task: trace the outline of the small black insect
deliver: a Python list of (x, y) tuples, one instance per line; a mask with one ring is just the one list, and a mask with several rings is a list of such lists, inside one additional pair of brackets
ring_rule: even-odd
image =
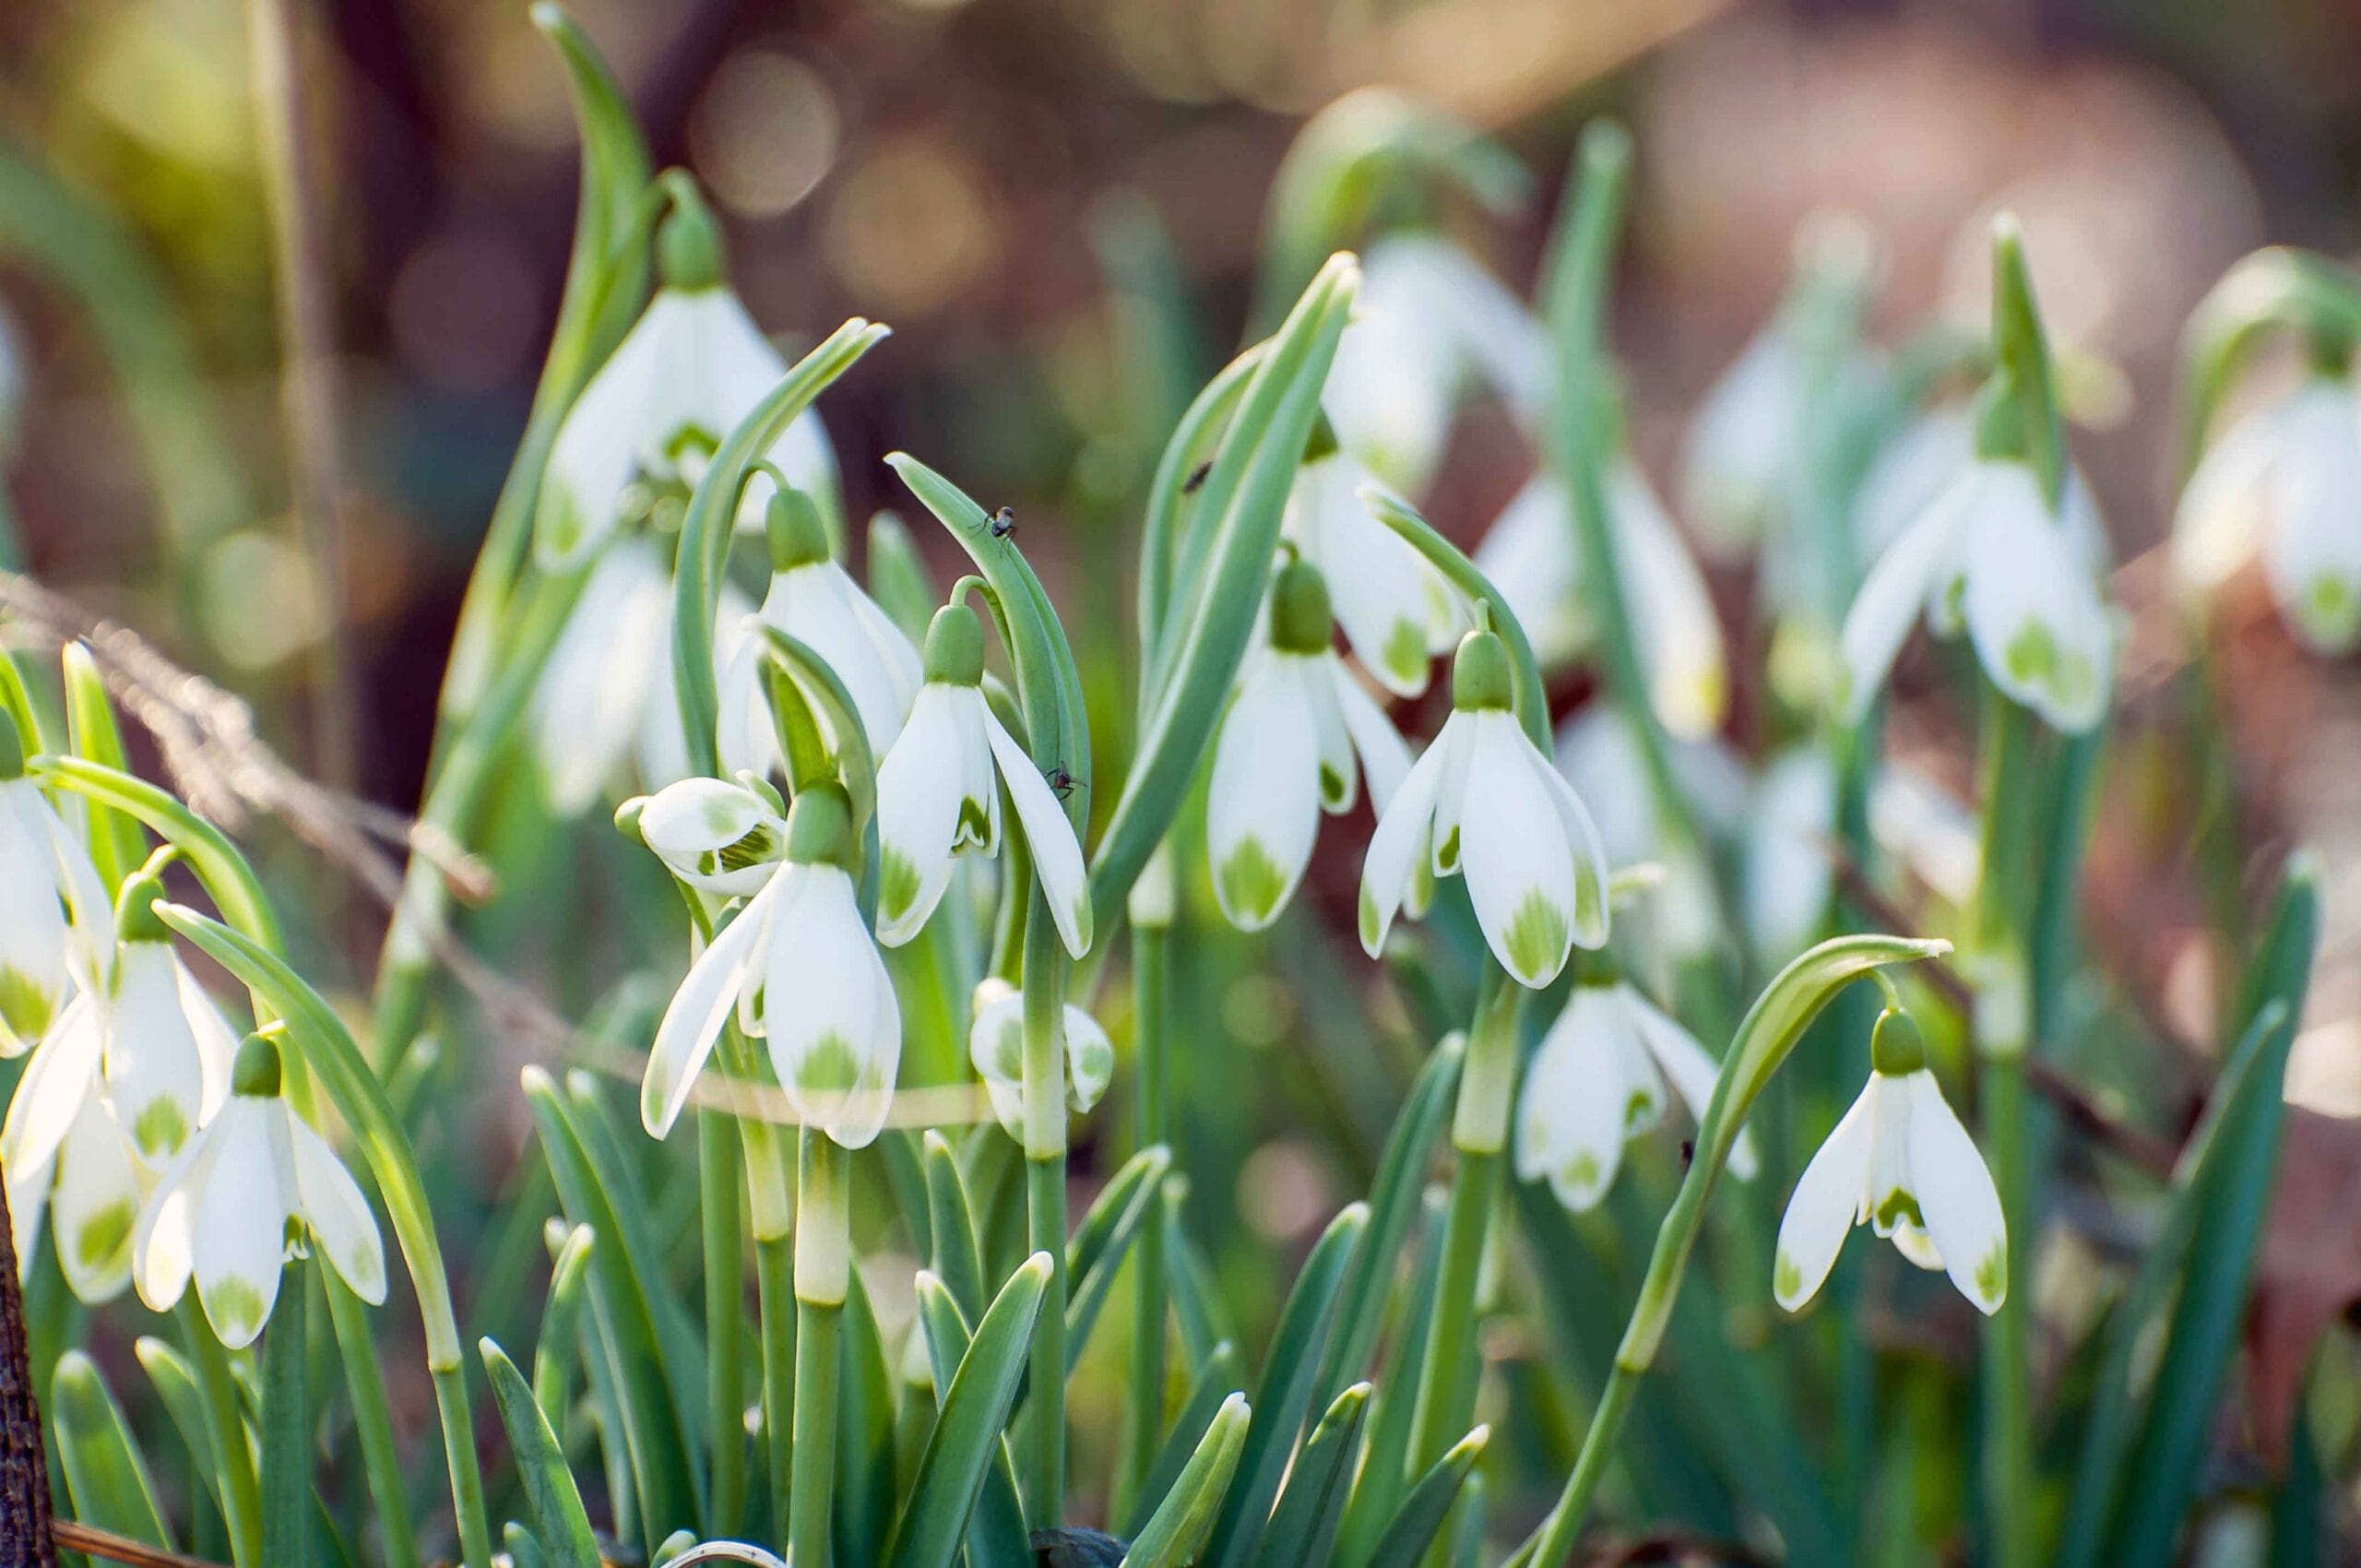
[(1682, 1167), (1685, 1171), (1693, 1161), (1695, 1147), (1693, 1140), (1683, 1139), (1680, 1146), (1680, 1155)]
[(1201, 489), (1210, 473), (1214, 462), (1210, 458), (1194, 467), (1186, 478), (1181, 488), (1183, 494), (1193, 495)]
[(1077, 788), (1087, 790), (1086, 784), (1074, 777), (1062, 764), (1058, 764), (1044, 777), (1053, 793), (1062, 801), (1068, 800)]
[(1003, 505), (991, 515), (989, 523), (991, 534), (997, 539), (1005, 539), (1015, 531), (1016, 520), (1012, 507)]

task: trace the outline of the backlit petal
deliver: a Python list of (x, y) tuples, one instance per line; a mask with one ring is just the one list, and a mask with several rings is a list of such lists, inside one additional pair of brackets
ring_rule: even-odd
[(886, 945), (898, 945), (918, 935), (948, 885), (968, 765), (961, 746), (962, 716), (955, 709), (953, 687), (931, 683), (920, 690), (900, 735), (876, 777), (879, 855), (877, 936)]
[(792, 866), (784, 868), (748, 902), (694, 962), (658, 1025), (642, 1085), (643, 1126), (655, 1137), (665, 1137), (684, 1104), (694, 1079), (711, 1051), (730, 1014), (752, 981), (763, 931), (786, 886), (797, 879)]
[(198, 1296), (209, 1324), (225, 1347), (236, 1350), (253, 1342), (271, 1313), (284, 1261), (288, 1197), (279, 1182), (267, 1118), (279, 1102), (233, 1095), (209, 1130), (219, 1147), (192, 1188), (193, 1274)]
[(386, 1300), (386, 1283), (382, 1241), (373, 1211), (355, 1180), (326, 1141), (282, 1103), (281, 1111), (296, 1201), (327, 1260), (359, 1298), (374, 1305)]
[(1317, 832), (1322, 800), (1316, 725), (1294, 657), (1275, 656), (1258, 662), (1222, 719), (1208, 789), (1206, 839), (1217, 902), (1229, 923), (1242, 931), (1264, 930), (1284, 908), (1303, 874)]
[(1784, 1310), (1796, 1312), (1811, 1300), (1824, 1281), (1857, 1215), (1869, 1153), (1874, 1111), (1871, 1092), (1863, 1091), (1806, 1167), (1791, 1196), (1778, 1234), (1774, 1272), (1774, 1297)]
[(2078, 732), (2095, 725), (2104, 710), (2111, 683), (2112, 636), (2096, 585), (2078, 563), (2059, 523), (2044, 504), (2028, 470), (2008, 464), (2002, 471), (2019, 478), (1992, 481), (1995, 493), (1970, 523), (1966, 539), (1965, 620), (1980, 661), (1994, 684), (2058, 730)]
[(2009, 1289), (2006, 1220), (1993, 1181), (1979, 1152), (1944, 1098), (1932, 1073), (1922, 1070), (1908, 1075), (1906, 1091), (1910, 1107), (1909, 1156), (1914, 1185), (1928, 1232), (1954, 1285), (1982, 1312), (1990, 1315), (2004, 1302)]
[(984, 717), (986, 736), (1032, 856), (1035, 873), (1065, 947), (1077, 959), (1086, 954), (1092, 942), (1093, 920), (1087, 876), (1078, 839), (1064, 808), (1030, 756), (987, 709)]
[(1627, 1094), (1619, 1059), (1606, 1038), (1617, 1021), (1602, 1010), (1603, 988), (1577, 985), (1535, 1053), (1518, 1103), (1514, 1157), (1517, 1174), (1523, 1181), (1548, 1180), (1560, 1202), (1574, 1213), (1588, 1210), (1608, 1191), (1618, 1172), (1627, 1133), (1625, 1115)]
[(1474, 748), (1468, 768), (1465, 803), (1460, 825), (1464, 874), (1478, 921), (1494, 955), (1519, 982), (1534, 989), (1547, 984), (1561, 970), (1572, 945), (1576, 921), (1575, 854), (1560, 811), (1540, 775), (1555, 770), (1542, 763), (1513, 717), (1503, 710), (1480, 710), (1475, 714)]
[(1363, 948), (1372, 957), (1380, 956), (1392, 921), (1401, 907), (1412, 877), (1423, 861), (1441, 778), (1444, 740), (1462, 720), (1455, 713), (1442, 732), (1412, 766), (1402, 784), (1381, 812), (1365, 856), (1358, 903), (1358, 930)]
[(1938, 582), (1956, 568), (1962, 531), (1978, 510), (1987, 466), (1979, 464), (1964, 472), (1871, 565), (1847, 613), (1842, 630), (1843, 675), (1838, 702), (1846, 723), (1858, 723), (1882, 687), (1893, 661)]

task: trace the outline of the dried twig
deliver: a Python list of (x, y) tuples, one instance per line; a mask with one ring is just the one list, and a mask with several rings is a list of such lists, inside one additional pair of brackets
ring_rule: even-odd
[(156, 1547), (75, 1521), (60, 1520), (53, 1522), (52, 1536), (56, 1548), (81, 1552), (88, 1556), (136, 1568), (223, 1568), (209, 1560)]

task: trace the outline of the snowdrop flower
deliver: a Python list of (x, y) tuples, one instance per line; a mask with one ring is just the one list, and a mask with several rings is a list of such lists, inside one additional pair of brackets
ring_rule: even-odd
[(134, 1279), (142, 1301), (160, 1313), (177, 1303), (193, 1277), (205, 1316), (224, 1345), (235, 1350), (253, 1342), (275, 1304), (284, 1262), (306, 1253), (306, 1232), (354, 1294), (373, 1304), (383, 1304), (386, 1287), (381, 1238), (365, 1195), (326, 1142), (282, 1099), (279, 1048), (267, 1035), (250, 1035), (238, 1049), (228, 1099), (168, 1167), (138, 1216), (133, 1239)]
[(1873, 1068), (1868, 1085), (1801, 1174), (1782, 1222), (1775, 1251), (1774, 1295), (1783, 1309), (1797, 1312), (1817, 1293), (1851, 1229), (1867, 1222), (1921, 1269), (1944, 1269), (1963, 1294), (1986, 1315), (1999, 1311), (2008, 1291), (2006, 1220), (1991, 1177), (1980, 1155), (1927, 1067), (1916, 1026), (1907, 1014), (1891, 1006), (1879, 1019), (1872, 1039)]
[(1217, 902), (1229, 923), (1242, 931), (1263, 930), (1286, 908), (1308, 864), (1321, 814), (1350, 811), (1365, 771), (1373, 809), (1382, 814), (1411, 767), (1409, 752), (1380, 708), (1346, 668), (1331, 646), (1331, 605), (1322, 574), (1309, 563), (1296, 560), (1279, 569), (1267, 604), (1268, 642), (1252, 654), (1216, 738), (1208, 797), (1207, 836)]
[(1595, 825), (1573, 790), (1527, 736), (1512, 712), (1509, 654), (1497, 634), (1470, 632), (1459, 647), (1453, 673), (1453, 713), (1382, 813), (1365, 860), (1358, 925), (1365, 951), (1376, 957), (1417, 872), (1429, 865), (1436, 876), (1465, 873), (1474, 910), (1492, 953), (1513, 977), (1531, 989), (1547, 985), (1562, 969), (1572, 944), (1599, 948), (1608, 937), (1607, 864)]
[(1952, 400), (1918, 414), (1886, 442), (1863, 475), (1853, 504), (1852, 533), (1862, 560), (1873, 561), (1882, 555), (1975, 459), (1975, 421), (1966, 400)]
[(1720, 554), (1736, 554), (1773, 535), (1787, 505), (1802, 412), (1804, 367), (1782, 321), (1774, 321), (1750, 342), (1699, 405), (1687, 434), (1681, 457), (1682, 505), (1710, 549)]
[(786, 844), (785, 805), (766, 780), (742, 774), (737, 782), (694, 777), (664, 787), (655, 794), (628, 803), (618, 813), (618, 823), (637, 835), (686, 885), (727, 897), (756, 894), (770, 880)]
[(1056, 927), (1068, 951), (1078, 959), (1090, 948), (1093, 924), (1085, 861), (1074, 828), (1041, 772), (992, 711), (981, 689), (983, 648), (980, 623), (972, 609), (955, 603), (937, 611), (927, 633), (923, 685), (877, 778), (880, 862), (878, 935), (886, 945), (898, 946), (917, 936), (948, 888), (955, 857), (963, 853), (997, 854), (1002, 830), (1000, 786), (1004, 782)]
[[(1023, 993), (1005, 980), (993, 976), (980, 982), (975, 991), (969, 1041), (971, 1062), (983, 1082), (996, 1119), (1013, 1138), (1023, 1135)], [(1111, 1079), (1114, 1057), (1110, 1040), (1097, 1022), (1084, 1009), (1068, 1004), (1062, 1012), (1068, 1103), (1076, 1114), (1088, 1112), (1103, 1095)]]
[[(872, 755), (883, 758), (892, 750), (922, 683), (922, 662), (908, 638), (829, 554), (825, 529), (809, 497), (793, 489), (772, 495), (765, 517), (774, 576), (753, 621), (777, 629), (806, 644), (834, 671), (850, 696)], [(719, 686), (719, 751), (726, 767), (766, 772), (778, 757), (760, 683), (766, 645), (750, 627), (722, 672)]]
[(13, 723), (0, 714), (0, 1055), (18, 1056), (42, 1039), (77, 983), (86, 989), (97, 984), (101, 953), (109, 938), (112, 909), (86, 847), (24, 769), (21, 742)]
[(2111, 690), (2112, 630), (2096, 576), (2074, 530), (2048, 503), (2031, 467), (2011, 458), (1977, 457), (1871, 567), (1846, 617), (1842, 635), (1845, 672), (1840, 702), (1847, 722), (1857, 722), (1873, 701), (1913, 624), (1924, 614), (1938, 633), (1953, 633), (1964, 624), (1987, 677), (2006, 695), (2061, 731), (2084, 732), (2099, 721)]
[(6, 1199), (18, 1227), (19, 1261), (30, 1267), (43, 1220), (54, 1212), (56, 1255), (65, 1280), (77, 1298), (92, 1305), (115, 1298), (131, 1280), (131, 1231), (148, 1187), (146, 1173), (98, 1084), (103, 1029), (96, 1002), (85, 992), (68, 1002), (31, 1056), (0, 1125), (0, 1172), (5, 1172)]
[(734, 1010), (747, 1034), (763, 1036), (777, 1079), (801, 1117), (847, 1149), (873, 1142), (889, 1109), (899, 1063), (901, 1029), (897, 1000), (871, 932), (860, 915), (851, 871), (855, 850), (849, 802), (835, 784), (816, 784), (797, 794), (785, 819), (785, 856), (692, 966), (658, 1026), (643, 1085), (643, 1124), (658, 1138), (667, 1134), (726, 1021)]
[[(1721, 1065), (1688, 1030), (1651, 1004), (1607, 965), (1599, 974), (1584, 973), (1534, 1056), (1521, 1092), (1516, 1121), (1515, 1168), (1520, 1181), (1547, 1180), (1561, 1204), (1575, 1213), (1593, 1207), (1613, 1184), (1626, 1143), (1660, 1123), (1670, 1094), (1677, 1095), (1693, 1118), (1703, 1118)], [(1731, 1153), (1730, 1168), (1741, 1180), (1752, 1180), (1759, 1164), (1750, 1134), (1742, 1128)]]
[[(1710, 735), (1721, 725), (1726, 696), (1724, 644), (1710, 592), (1676, 527), (1639, 466), (1625, 453), (1614, 459), (1605, 477), (1605, 498), (1621, 590), (1653, 707), (1667, 731), (1679, 738)], [(1547, 665), (1572, 659), (1588, 645), (1595, 632), (1582, 581), (1583, 566), (1573, 516), (1563, 482), (1554, 474), (1537, 473), (1504, 508), (1476, 552), (1475, 564), (1497, 585), (1534, 640), (1536, 656)]]
[[(562, 423), (551, 453), (535, 515), (536, 552), (545, 571), (558, 572), (584, 564), (614, 531), (635, 477), (693, 484), (718, 445), (786, 374), (788, 366), (727, 285), (718, 231), (692, 184), (668, 180), (674, 204), (658, 234), (659, 286), (643, 315), (586, 386)], [(807, 410), (765, 456), (798, 487), (834, 490), (836, 464), (816, 415)], [(764, 486), (750, 484), (737, 518), (742, 527), (759, 525)]]
[(144, 1163), (159, 1169), (181, 1149), (191, 1132), (216, 1113), (227, 1094), (239, 1038), (178, 956), (168, 929), (152, 910), (164, 890), (157, 876), (145, 871), (125, 881), (117, 915), (119, 941), (105, 983), (101, 1074), (111, 1107)]
[[(1714, 953), (1724, 935), (1720, 902), (1705, 846), (1682, 834), (1667, 835), (1641, 742), (1621, 710), (1599, 702), (1562, 722), (1554, 740), (1555, 766), (1591, 811), (1609, 866), (1629, 867), (1652, 861), (1662, 867), (1662, 880), (1647, 891), (1635, 911), (1662, 956), (1677, 962)], [(1743, 816), (1748, 785), (1742, 764), (1717, 736), (1690, 738), (1667, 737), (1667, 756), (1678, 792), (1708, 842), (1730, 834)]]
[(2353, 498), (2361, 493), (2361, 409), (2344, 378), (2314, 373), (2299, 388), (2238, 420), (2205, 455), (2187, 485), (2177, 512), (2171, 558), (2177, 576), (2188, 589), (2201, 593), (2214, 589), (2260, 553), (2271, 590), (2287, 629), (2308, 648), (2322, 655), (2343, 654), (2361, 642), (2361, 514)]
[(1332, 595), (1335, 616), (1357, 657), (1388, 690), (1413, 697), (1426, 690), (1431, 659), (1450, 649), (1463, 624), (1455, 600), (1415, 548), (1376, 517), (1361, 494), (1370, 476), (1358, 461), (1334, 445), (1333, 434), (1318, 430), (1289, 493), (1284, 534), (1304, 559), (1321, 571)]

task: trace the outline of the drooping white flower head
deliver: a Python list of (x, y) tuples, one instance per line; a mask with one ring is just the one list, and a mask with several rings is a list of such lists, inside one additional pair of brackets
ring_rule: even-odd
[[(1012, 1137), (1023, 1136), (1023, 994), (1003, 980), (991, 976), (979, 984), (974, 994), (969, 1039), (971, 1063), (983, 1082), (996, 1118)], [(1068, 1104), (1076, 1114), (1086, 1113), (1097, 1104), (1110, 1082), (1115, 1060), (1110, 1040), (1097, 1021), (1084, 1009), (1067, 1004), (1062, 1019)]]
[(1452, 647), (1465, 624), (1455, 599), (1416, 549), (1377, 517), (1362, 495), (1370, 476), (1357, 460), (1317, 434), (1291, 489), (1284, 527), (1286, 537), (1306, 561), (1321, 571), (1331, 596), (1335, 615), (1356, 656), (1388, 690), (1406, 697), (1421, 694), (1428, 684), (1431, 659)]
[(2081, 733), (2096, 724), (2106, 709), (2112, 683), (2113, 632), (2094, 567), (2067, 513), (2050, 506), (2032, 469), (2020, 460), (1978, 457), (1872, 565), (1845, 619), (1842, 638), (1845, 672), (1840, 705), (1848, 722), (1857, 722), (1877, 695), (1908, 632), (1923, 614), (1938, 632), (1949, 635), (1964, 624), (1986, 674), (2002, 692), (2059, 731)]
[[(1723, 637), (1710, 591), (1682, 537), (1636, 462), (1623, 453), (1605, 475), (1605, 497), (1621, 591), (1653, 707), (1667, 731), (1682, 738), (1710, 735), (1720, 724), (1727, 697)], [(1582, 558), (1567, 492), (1556, 474), (1536, 472), (1503, 509), (1477, 550), (1475, 563), (1505, 596), (1545, 666), (1570, 660), (1586, 650), (1596, 632), (1585, 597)]]
[(957, 854), (996, 855), (1002, 831), (1001, 784), (1005, 786), (1053, 920), (1069, 952), (1078, 959), (1089, 950), (1093, 922), (1085, 862), (1074, 826), (1040, 770), (994, 714), (981, 688), (983, 656), (981, 626), (974, 612), (962, 603), (937, 611), (927, 636), (923, 685), (877, 776), (880, 863), (878, 936), (896, 947), (917, 936), (948, 888)]
[(637, 834), (682, 883), (725, 897), (757, 894), (772, 876), (786, 844), (785, 806), (766, 781), (747, 774), (736, 782), (695, 777), (669, 785), (618, 814), (635, 816)]
[[(1584, 975), (1536, 1051), (1522, 1088), (1515, 1127), (1515, 1170), (1523, 1181), (1547, 1180), (1561, 1203), (1575, 1213), (1589, 1210), (1611, 1189), (1627, 1142), (1655, 1128), (1663, 1119), (1670, 1091), (1695, 1118), (1702, 1118), (1713, 1093), (1720, 1064), (1691, 1034), (1619, 977)], [(1759, 1165), (1750, 1132), (1742, 1128), (1731, 1151), (1730, 1168), (1741, 1180), (1751, 1180)]]
[(1394, 918), (1423, 866), (1438, 877), (1464, 873), (1477, 921), (1495, 956), (1518, 982), (1537, 989), (1557, 977), (1575, 942), (1590, 949), (1605, 944), (1608, 929), (1606, 858), (1589, 814), (1572, 788), (1522, 728), (1512, 710), (1509, 656), (1497, 634), (1471, 632), (1460, 645), (1453, 673), (1453, 713), (1382, 813), (1364, 863), (1358, 923), (1364, 948), (1379, 956)]
[(1975, 421), (1967, 400), (1955, 399), (1940, 403), (1911, 419), (1881, 448), (1861, 478), (1853, 504), (1852, 535), (1861, 560), (1872, 562), (1880, 557), (1975, 459)]
[(104, 1033), (97, 1004), (85, 992), (67, 1002), (29, 1062), (0, 1125), (0, 1173), (5, 1173), (7, 1202), (17, 1225), (18, 1258), (30, 1264), (42, 1223), (53, 1213), (58, 1263), (69, 1287), (82, 1301), (96, 1304), (118, 1296), (130, 1281), (132, 1230), (148, 1180), (98, 1082)]
[(898, 1072), (901, 1028), (897, 999), (871, 931), (861, 916), (849, 868), (854, 854), (850, 807), (840, 787), (817, 783), (796, 795), (786, 820), (785, 857), (694, 962), (660, 1021), (643, 1083), (642, 1119), (649, 1133), (662, 1138), (676, 1120), (695, 1077), (733, 1011), (747, 1034), (765, 1038), (775, 1074), (800, 1116), (847, 1149), (866, 1146), (883, 1128)]
[(1683, 445), (1680, 473), (1682, 507), (1711, 551), (1735, 555), (1772, 536), (1789, 501), (1796, 445), (1802, 411), (1804, 370), (1783, 322), (1774, 320), (1750, 342), (1699, 404)]
[[(872, 755), (882, 758), (893, 749), (923, 682), (920, 657), (908, 637), (829, 554), (825, 528), (808, 497), (794, 489), (772, 496), (765, 516), (773, 573), (769, 588), (753, 620), (789, 635), (812, 648), (836, 673), (850, 697)], [(718, 748), (725, 767), (767, 774), (779, 759), (760, 681), (765, 647), (752, 624), (720, 676)]]
[(254, 1035), (239, 1047), (229, 1099), (167, 1167), (139, 1214), (133, 1238), (134, 1278), (141, 1300), (159, 1313), (177, 1304), (193, 1277), (206, 1318), (225, 1347), (242, 1348), (258, 1336), (275, 1305), (283, 1264), (315, 1241), (323, 1256), (361, 1300), (381, 1305), (387, 1292), (381, 1237), (364, 1194), (326, 1140), (289, 1108), (281, 1095), (278, 1044), (267, 1036)]
[(2345, 378), (2315, 374), (2293, 392), (2240, 418), (2205, 455), (2183, 493), (2176, 517), (2171, 555), (2177, 579), (2192, 594), (2210, 593), (2260, 553), (2272, 594), (2289, 632), (2314, 653), (2341, 656), (2361, 643), (2361, 410)]
[(1825, 1279), (1848, 1231), (1866, 1222), (1921, 1269), (1943, 1269), (1964, 1296), (1987, 1315), (2001, 1307), (2009, 1289), (2006, 1221), (1993, 1181), (1972, 1139), (1946, 1102), (1907, 1014), (1891, 1009), (1880, 1016), (1872, 1042), (1873, 1068), (1868, 1085), (1805, 1169), (1789, 1201), (1776, 1243), (1773, 1294), (1782, 1307), (1793, 1313), (1809, 1301)]
[(37, 783), (24, 774), (22, 748), (14, 724), (0, 714), (0, 1055), (18, 1056), (42, 1039), (77, 985), (86, 989), (98, 984), (104, 954), (112, 942), (113, 909), (84, 843), (65, 823)]
[(1382, 814), (1412, 767), (1408, 751), (1384, 715), (1332, 649), (1331, 601), (1318, 568), (1299, 559), (1276, 573), (1267, 608), (1267, 640), (1251, 652), (1235, 694), (1220, 722), (1208, 790), (1207, 837), (1216, 900), (1229, 923), (1245, 932), (1264, 929), (1287, 907), (1308, 864), (1321, 814), (1350, 811), (1365, 771), (1373, 809)]
[[(536, 552), (544, 569), (554, 572), (583, 564), (615, 530), (631, 482), (642, 477), (693, 484), (718, 444), (787, 374), (787, 362), (760, 331), (725, 279), (718, 232), (692, 188), (673, 184), (674, 208), (658, 232), (660, 285), (642, 316), (584, 388), (558, 430), (539, 498), (535, 521)], [(801, 414), (765, 456), (799, 488), (834, 493), (836, 463), (815, 412)], [(758, 476), (741, 501), (739, 526), (759, 526), (770, 480)]]
[[(635, 535), (614, 539), (599, 557), (552, 649), (530, 702), (530, 733), (552, 812), (560, 816), (575, 816), (595, 802), (629, 757), (635, 763), (640, 787), (654, 790), (689, 775), (672, 671), (671, 642), (673, 582), (664, 550), (653, 537)], [(714, 647), (717, 680), (739, 649), (753, 603), (733, 585), (724, 585), (716, 620)]]
[(100, 1073), (113, 1111), (145, 1166), (159, 1170), (182, 1148), (191, 1132), (216, 1113), (227, 1096), (239, 1037), (180, 958), (169, 930), (152, 910), (164, 890), (157, 876), (145, 871), (125, 880), (119, 901), (117, 926), (120, 940), (107, 978), (100, 1014), (104, 1032)]

